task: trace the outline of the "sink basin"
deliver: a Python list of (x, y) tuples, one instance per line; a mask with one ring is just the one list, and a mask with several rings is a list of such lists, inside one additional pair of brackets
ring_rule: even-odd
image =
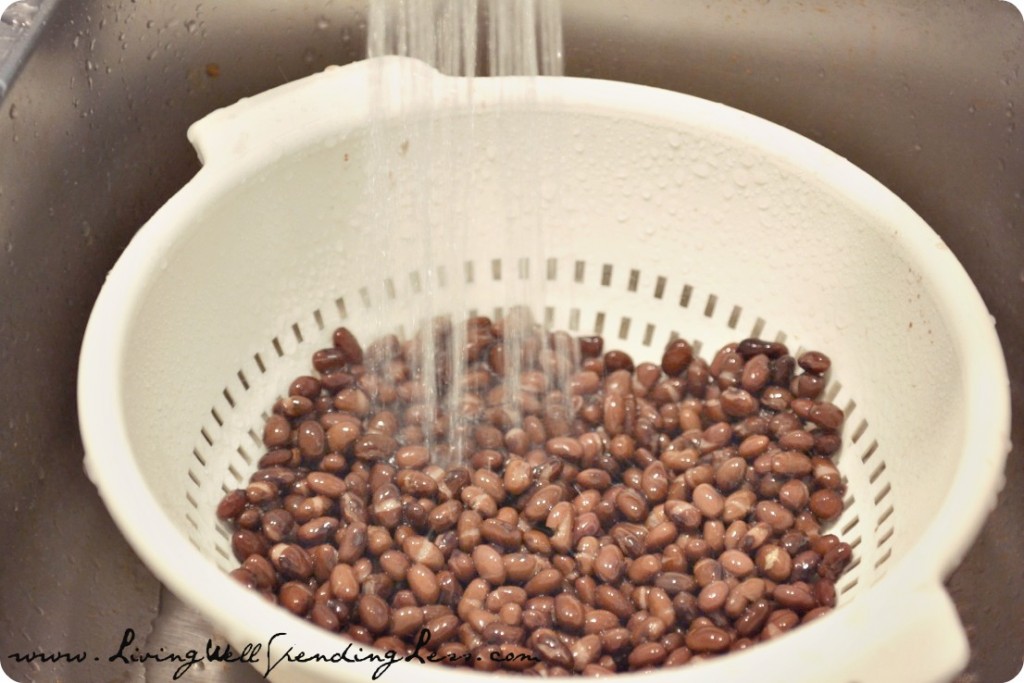
[[(0, 70), (11, 82), (0, 102), (0, 418), (6, 437), (0, 444), (0, 539), (9, 555), (0, 565), (0, 663), (14, 680), (169, 681), (180, 662), (131, 662), (131, 652), (183, 653), (218, 635), (153, 579), (121, 538), (84, 473), (74, 405), (76, 362), (87, 315), (108, 271), (139, 226), (199, 169), (185, 134), (187, 126), (216, 107), (365, 54), (363, 3), (325, 0), (180, 2), (176, 0), (44, 0), (32, 28), (34, 49), (18, 52), (20, 70)], [(993, 1), (956, 4), (864, 2), (770, 3), (754, 0), (702, 4), (663, 0), (623, 0), (615, 3), (563, 0), (567, 74), (642, 83), (716, 100), (784, 125), (845, 156), (898, 194), (940, 234), (972, 277), (995, 318), (1010, 368), (1015, 414), (1024, 415), (1024, 136), (1016, 125), (1016, 107), (1024, 107), (1024, 21), (1012, 4)], [(972, 658), (959, 683), (1001, 683), (1018, 674), (1024, 649), (1024, 421), (1017, 420), (1004, 490), (981, 536), (948, 582), (972, 644)], [(245, 664), (194, 665), (180, 680), (242, 682), (263, 679)], [(14, 661), (9, 653), (87, 653), (82, 662)]]

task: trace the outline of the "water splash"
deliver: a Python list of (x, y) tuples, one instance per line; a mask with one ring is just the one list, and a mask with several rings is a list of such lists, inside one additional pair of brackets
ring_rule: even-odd
[[(493, 268), (499, 268), (504, 297), (493, 303), (505, 332), (502, 339), (505, 362), (503, 408), (515, 420), (522, 413), (520, 376), (525, 349), (534, 342), (543, 307), (543, 236), (540, 230), (541, 189), (522, 180), (532, 176), (508, 160), (522, 151), (507, 149), (513, 116), (484, 132), (475, 123), (470, 104), (476, 77), (560, 75), (564, 72), (560, 5), (557, 0), (370, 0), (366, 54), (371, 58), (389, 55), (411, 57), (461, 81), (422, 78), (422, 73), (398, 71), (398, 82), (388, 82), (381, 76), (371, 81), (371, 106), (377, 107), (368, 163), (370, 193), (377, 210), (362, 238), (374, 240), (376, 254), (397, 273), (418, 273), (422, 293), (413, 312), (417, 357), (412, 370), (422, 385), (426, 404), (423, 428), (437, 464), (447, 468), (463, 463), (468, 427), (462, 391), (470, 365), (466, 328), (462, 323), (470, 308), (472, 278), (457, 276), (465, 272), (469, 249), (479, 230), (472, 208), (482, 177), (474, 177), (468, 161), (484, 149), (488, 169), (502, 191), (489, 218), (517, 228), (497, 231)], [(416, 245), (395, 245), (386, 237), (414, 220), (422, 224), (422, 241)], [(431, 182), (394, 183), (400, 169), (419, 168)], [(443, 434), (435, 436), (434, 423), (441, 411), (451, 416)], [(400, 111), (396, 132), (393, 122), (385, 125), (383, 111)], [(370, 264), (363, 281), (380, 279)], [(371, 298), (388, 301), (388, 292), (377, 290)], [(553, 387), (568, 380), (549, 377)], [(384, 334), (382, 317), (373, 325)], [(453, 108), (471, 116), (450, 116)], [(529, 86), (519, 96), (531, 98)]]

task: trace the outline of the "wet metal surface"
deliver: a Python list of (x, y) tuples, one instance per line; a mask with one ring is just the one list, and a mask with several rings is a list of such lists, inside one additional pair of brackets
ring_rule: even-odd
[[(75, 411), (75, 376), (78, 350), (88, 313), (107, 271), (136, 230), (199, 166), (184, 134), (188, 125), (213, 109), (289, 80), (364, 55), (362, 3), (319, 1), (180, 2), (176, 0), (66, 0), (50, 13), (31, 58), (0, 105), (0, 379), (0, 548), (0, 660), (7, 674), (20, 681), (170, 681), (173, 665), (108, 662), (130, 627), (148, 652), (202, 646), (212, 632), (196, 614), (162, 589), (121, 538), (83, 472)], [(739, 107), (797, 131), (843, 155), (891, 188), (939, 232), (973, 277), (997, 322), (1011, 371), (1014, 414), (1024, 416), (1024, 140), (1017, 120), (1024, 105), (1024, 22), (1012, 6), (999, 0), (946, 3), (878, 0), (769, 3), (759, 0), (714, 3), (638, 0), (604, 3), (564, 0), (566, 63), (569, 74), (623, 80), (678, 90)], [(949, 582), (971, 640), (974, 655), (962, 683), (1002, 683), (1017, 674), (1024, 651), (1024, 420), (1016, 419), (1006, 487), (978, 541)], [(193, 668), (180, 681), (260, 681), (260, 677), (242, 665)], [(83, 663), (16, 664), (6, 654), (41, 650), (90, 653)]]

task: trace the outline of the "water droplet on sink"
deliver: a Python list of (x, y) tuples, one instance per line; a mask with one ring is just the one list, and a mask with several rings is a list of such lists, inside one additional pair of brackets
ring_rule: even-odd
[(321, 30), (325, 30), (329, 28), (330, 24), (329, 20), (325, 17), (322, 16), (317, 19), (316, 24), (317, 29)]
[(9, 5), (0, 16), (0, 22), (16, 27), (25, 28), (31, 26), (38, 9), (38, 0), (33, 1), (27, 0), (22, 0)]

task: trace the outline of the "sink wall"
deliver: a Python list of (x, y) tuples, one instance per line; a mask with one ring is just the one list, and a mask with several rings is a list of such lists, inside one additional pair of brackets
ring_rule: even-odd
[[(32, 56), (0, 105), (0, 430), (0, 548), (0, 663), (14, 680), (168, 680), (168, 665), (107, 663), (129, 627), (150, 650), (204, 640), (210, 628), (159, 586), (123, 541), (83, 473), (75, 411), (75, 377), (78, 349), (88, 314), (105, 274), (138, 227), (199, 168), (185, 135), (188, 124), (218, 106), (365, 53), (362, 2), (278, 1), (79, 0), (55, 3)], [(765, 0), (706, 3), (671, 0), (563, 1), (568, 74), (638, 82), (721, 101), (787, 126), (849, 158), (898, 194), (941, 234), (974, 279), (997, 321), (1012, 376), (1014, 413), (1024, 416), (1024, 138), (1017, 126), (1018, 109), (1024, 109), (1024, 20), (1010, 4), (997, 0), (946, 3), (876, 0), (771, 3)], [(948, 582), (972, 641), (973, 658), (961, 682), (1000, 683), (1016, 675), (1024, 652), (1024, 466), (1022, 420), (1016, 421), (1005, 492), (969, 557)], [(17, 664), (7, 654), (39, 650), (101, 653), (100, 661), (71, 664)], [(254, 673), (238, 666), (192, 670), (183, 680), (254, 680)]]

